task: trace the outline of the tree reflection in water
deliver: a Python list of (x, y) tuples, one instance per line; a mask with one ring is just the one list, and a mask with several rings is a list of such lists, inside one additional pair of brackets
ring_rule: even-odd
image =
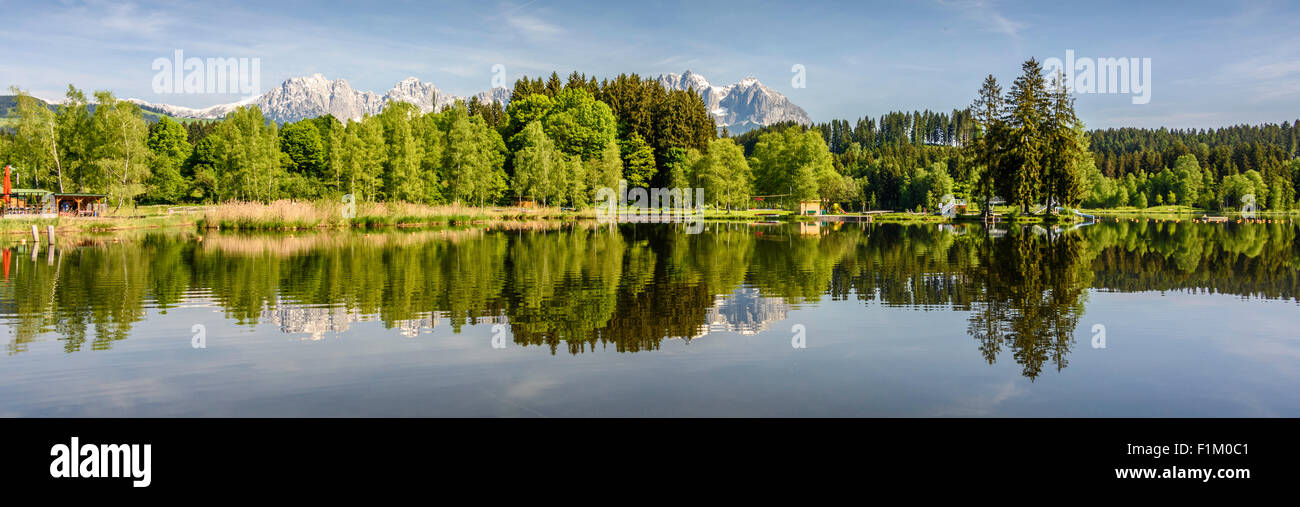
[(602, 225), (573, 223), (408, 232), (328, 232), (293, 235), (147, 234), (117, 242), (102, 240), (32, 256), (28, 246), (10, 246), (10, 266), (0, 286), (0, 314), (10, 331), (9, 354), (18, 354), (43, 335), (55, 335), (66, 352), (107, 349), (145, 319), (165, 319), (174, 307), (209, 305), (240, 325), (268, 324), (317, 339), (348, 332), (351, 322), (374, 320), (411, 337), (440, 324), (459, 332), (467, 325), (507, 323), (515, 342), (578, 354), (599, 347), (629, 353), (658, 349), (665, 338), (689, 339), (716, 332), (757, 333), (784, 319), (789, 309), (847, 299), (926, 311), (969, 311), (967, 330), (990, 365), (1008, 355), (1035, 379), (1045, 367), (1066, 368), (1090, 291), (1181, 291), (1227, 293), (1249, 298), (1296, 300), (1300, 254), (1294, 224), (1208, 224), (1119, 222), (1062, 231), (1034, 227), (987, 230), (977, 225), (915, 226), (833, 223), (820, 226), (713, 223), (701, 234), (686, 234), (680, 224)]

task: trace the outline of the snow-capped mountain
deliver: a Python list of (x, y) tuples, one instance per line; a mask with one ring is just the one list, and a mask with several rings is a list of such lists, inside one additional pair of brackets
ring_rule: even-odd
[[(509, 103), (511, 89), (495, 88), (467, 97), (443, 93), (431, 83), (410, 77), (398, 82), (382, 96), (370, 91), (355, 90), (343, 79), (331, 80), (320, 74), (291, 78), (264, 94), (237, 102), (202, 108), (189, 108), (130, 99), (145, 109), (175, 117), (213, 119), (222, 117), (239, 106), (257, 105), (266, 117), (280, 124), (330, 114), (341, 120), (360, 120), (363, 116), (378, 114), (387, 104), (400, 101), (415, 104), (423, 113), (438, 110), (458, 100), (468, 101), (475, 96), (482, 102), (499, 101), (504, 105)], [(751, 78), (726, 86), (715, 86), (702, 76), (688, 70), (682, 74), (669, 74), (658, 76), (657, 81), (667, 89), (683, 90), (692, 89), (701, 96), (720, 127), (726, 126), (734, 134), (782, 121), (794, 121), (810, 125), (811, 119), (803, 109), (789, 101), (786, 97)]]
[(259, 96), (232, 103), (221, 104), (204, 108), (193, 108), (163, 104), (156, 104), (133, 98), (124, 99), (127, 101), (135, 103), (143, 109), (173, 117), (188, 118), (221, 118), (238, 107), (256, 103)]
[[(388, 103), (401, 101), (415, 104), (423, 113), (443, 108), (457, 100), (469, 101), (470, 97), (461, 97), (443, 93), (432, 84), (412, 77), (400, 81), (382, 96), (370, 91), (355, 90), (344, 79), (330, 80), (319, 73), (304, 77), (290, 78), (277, 87), (261, 95), (234, 103), (218, 105), (200, 109), (150, 103), (135, 99), (130, 99), (145, 109), (175, 117), (215, 119), (222, 117), (239, 106), (257, 105), (266, 117), (280, 124), (330, 114), (341, 120), (359, 120), (364, 116), (378, 114)], [(473, 95), (483, 102), (494, 100), (507, 104), (511, 93), (506, 89), (496, 88)]]
[(784, 95), (763, 85), (755, 78), (749, 77), (733, 84), (719, 87), (713, 85), (701, 75), (688, 70), (681, 74), (672, 73), (659, 76), (658, 81), (667, 89), (683, 90), (692, 89), (701, 96), (719, 127), (725, 126), (733, 133), (739, 133), (763, 126), (784, 121), (793, 121), (804, 124), (812, 124), (811, 118), (803, 109), (789, 101)]

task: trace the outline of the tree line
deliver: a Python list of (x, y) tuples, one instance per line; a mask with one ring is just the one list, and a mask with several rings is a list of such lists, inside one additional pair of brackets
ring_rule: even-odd
[(836, 120), (807, 127), (785, 122), (737, 135), (736, 141), (751, 155), (760, 136), (794, 127), (818, 130), (832, 153), (833, 168), (851, 180), (846, 205), (880, 209), (936, 209), (947, 194), (977, 202), (998, 198), (1024, 209), (1048, 204), (1108, 208), (1183, 204), (1211, 210), (1240, 207), (1252, 196), (1259, 209), (1295, 210), (1300, 169), (1300, 126), (1290, 123), (1189, 130), (1120, 128), (1087, 131), (1077, 118), (1068, 88), (1054, 86), (1054, 76), (1043, 76), (1041, 65), (1032, 60), (1005, 94), (995, 77), (987, 77), (973, 106), (950, 114), (922, 111), (886, 113), (875, 120), (867, 116), (856, 121)]
[(1031, 58), (1005, 93), (997, 79), (988, 75), (970, 108), (948, 112), (910, 111), (809, 125), (779, 123), (734, 136), (718, 129), (695, 90), (667, 90), (655, 80), (628, 73), (604, 81), (575, 72), (563, 79), (555, 72), (545, 79), (524, 77), (515, 82), (508, 105), (476, 99), (425, 113), (412, 104), (394, 103), (376, 115), (345, 121), (328, 115), (280, 125), (268, 121), (256, 107), (241, 108), (216, 121), (178, 121), (164, 117), (152, 123), (138, 105), (98, 91), (92, 100), (70, 85), (64, 101), (55, 108), (16, 89), (8, 127), (0, 133), (0, 160), (19, 169), (17, 185), (61, 191), (106, 193), (114, 203), (198, 203), (333, 198), (349, 193), (366, 200), (493, 205), (523, 201), (577, 208), (591, 205), (598, 189), (626, 180), (631, 187), (704, 187), (707, 204), (728, 209), (821, 200), (827, 208), (934, 210), (948, 195), (984, 206), (1002, 200), (1024, 213), (1044, 205), (1106, 207), (1182, 204), (1208, 209), (1240, 206), (1251, 200), (1261, 209), (1295, 208), (1300, 128), (1290, 123), (1203, 130), (1129, 129), (1086, 130), (1075, 114), (1072, 94)]
[(64, 102), (54, 108), (16, 88), (10, 126), (0, 134), (0, 160), (19, 169), (18, 185), (49, 190), (105, 193), (116, 203), (175, 203), (330, 198), (351, 193), (368, 200), (491, 205), (522, 199), (569, 207), (586, 207), (600, 187), (617, 187), (621, 178), (636, 186), (704, 186), (715, 205), (741, 205), (748, 196), (747, 188), (736, 188), (735, 181), (748, 182), (747, 163), (729, 140), (718, 140), (716, 127), (702, 100), (693, 90), (669, 91), (653, 80), (633, 74), (602, 81), (575, 73), (565, 83), (553, 72), (549, 80), (522, 78), (516, 83), (509, 106), (472, 100), (425, 113), (410, 103), (390, 103), (380, 114), (346, 121), (328, 115), (279, 125), (267, 120), (257, 106), (241, 107), (217, 121), (178, 121), (164, 117), (151, 124), (137, 105), (98, 91), (94, 103), (70, 85)]

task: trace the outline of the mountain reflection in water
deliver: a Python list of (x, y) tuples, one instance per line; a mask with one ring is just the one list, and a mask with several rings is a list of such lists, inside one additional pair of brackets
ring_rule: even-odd
[[(508, 333), (509, 344), (577, 355), (600, 350), (656, 354), (670, 339), (734, 340), (736, 336), (778, 336), (787, 341), (793, 324), (864, 322), (905, 312), (933, 312), (935, 331), (966, 336), (969, 357), (994, 366), (1011, 360), (1029, 380), (1066, 369), (1078, 347), (1089, 347), (1091, 321), (1081, 321), (1093, 299), (1105, 294), (1181, 294), (1193, 303), (1223, 293), (1245, 301), (1286, 301), (1282, 307), (1245, 306), (1295, 324), (1300, 251), (1295, 224), (1199, 224), (1164, 222), (1107, 222), (1080, 228), (1010, 227), (988, 230), (978, 225), (911, 226), (861, 223), (783, 224), (710, 223), (701, 234), (687, 234), (681, 224), (576, 224), (389, 232), (326, 232), (285, 235), (150, 233), (32, 252), (29, 245), (9, 245), (0, 290), (0, 311), (11, 359), (56, 348), (72, 356), (108, 350), (160, 326), (186, 334), (198, 315), (219, 315), (221, 321), (245, 330), (275, 330), (298, 339), (323, 342), (386, 333), (413, 339), (474, 329), (486, 347), (492, 335)], [(961, 316), (965, 329), (948, 324), (948, 315)]]

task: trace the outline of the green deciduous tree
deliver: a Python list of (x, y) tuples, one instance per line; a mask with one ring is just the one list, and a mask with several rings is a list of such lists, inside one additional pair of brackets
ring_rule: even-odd
[(791, 127), (780, 131), (762, 134), (756, 144), (750, 159), (750, 165), (754, 173), (756, 191), (760, 194), (770, 195), (789, 194), (789, 202), (819, 199), (819, 183), (830, 181), (834, 170), (830, 153), (824, 140), (818, 132), (811, 130), (804, 132), (798, 127)]
[(721, 208), (732, 209), (744, 207), (749, 200), (753, 177), (742, 148), (729, 138), (720, 138), (710, 142), (707, 151), (697, 164), (694, 174), (694, 185), (704, 189), (706, 200)]
[(1204, 180), (1204, 176), (1194, 155), (1188, 154), (1180, 156), (1176, 161), (1172, 173), (1175, 181), (1172, 190), (1176, 196), (1177, 202), (1187, 205), (1193, 205), (1200, 202), (1200, 195)]
[(146, 143), (152, 155), (151, 175), (146, 193), (149, 200), (154, 202), (173, 203), (179, 202), (186, 198), (189, 192), (189, 183), (182, 173), (182, 167), (194, 150), (188, 141), (186, 129), (179, 123), (167, 117), (163, 117), (150, 128)]
[(539, 121), (534, 121), (523, 128), (512, 141), (516, 148), (514, 155), (514, 173), (510, 187), (517, 197), (540, 201), (545, 204), (561, 197), (565, 189), (565, 179), (563, 174), (566, 169), (566, 161), (553, 142), (545, 133)]
[(470, 116), (464, 107), (458, 105), (442, 112), (446, 117), (443, 122), (446, 126), (446, 148), (443, 161), (443, 173), (449, 185), (448, 197), (457, 202), (466, 202), (481, 206), (500, 197), (506, 186), (503, 165), (505, 154), (505, 145), (498, 132), (490, 128), (480, 116)]
[(288, 156), (289, 164), (285, 169), (289, 172), (310, 178), (319, 180), (326, 175), (326, 162), (328, 153), (326, 143), (322, 138), (320, 129), (313, 120), (303, 120), (297, 122), (285, 124), (279, 131), (280, 150)]
[(218, 200), (248, 200), (269, 201), (278, 197), (279, 181), (283, 173), (277, 139), (277, 126), (267, 121), (257, 106), (240, 107), (228, 114), (209, 137), (213, 140), (208, 147), (212, 152), (214, 174), (210, 176), (196, 174), (195, 179), (213, 177), (212, 187)]
[(414, 105), (404, 102), (389, 103), (377, 117), (382, 126), (386, 150), (383, 187), (387, 198), (391, 200), (425, 203), (441, 202), (441, 194), (438, 187), (437, 173), (427, 170), (423, 164), (423, 146), (412, 126), (420, 117), (419, 109)]
[(345, 129), (345, 137), (343, 144), (341, 175), (342, 190), (347, 193), (357, 194), (358, 200), (373, 200), (378, 198), (383, 186), (383, 170), (386, 165), (388, 153), (385, 144), (383, 125), (377, 117), (367, 117), (359, 121), (350, 121)]
[(607, 144), (616, 138), (617, 130), (616, 120), (608, 105), (595, 99), (593, 95), (583, 88), (566, 88), (555, 97), (554, 104), (541, 120), (547, 135), (553, 139), (559, 149), (567, 154), (579, 156), (584, 160), (589, 160), (598, 156), (605, 148)]
[[(98, 169), (93, 162), (93, 151), (95, 147), (95, 131), (89, 111), (88, 102), (83, 92), (69, 85), (64, 102), (58, 106), (57, 118), (58, 142), (60, 153), (58, 163), (60, 173), (67, 176), (78, 192), (88, 192), (91, 185), (103, 183)], [(61, 185), (61, 191), (65, 188)]]
[(93, 187), (105, 188), (110, 200), (115, 201), (117, 208), (146, 191), (145, 183), (149, 180), (152, 153), (146, 144), (150, 131), (137, 104), (117, 100), (110, 92), (102, 91), (95, 94), (98, 103), (93, 116), (93, 123), (95, 130), (93, 155), (95, 159), (94, 166), (98, 168), (93, 178), (86, 178)]
[(623, 174), (623, 165), (619, 146), (616, 140), (610, 139), (598, 156), (586, 161), (584, 170), (586, 177), (587, 189), (589, 193), (588, 202), (594, 201), (597, 192), (602, 188), (617, 189)]
[(17, 122), (14, 126), (15, 136), (9, 149), (8, 160), (13, 163), (31, 179), (33, 188), (40, 188), (42, 179), (50, 175), (54, 180), (54, 188), (60, 191), (64, 191), (63, 180), (61, 136), (57, 117), (43, 102), (14, 87), (12, 91), (15, 95), (16, 104), (10, 115), (17, 118)]
[(648, 187), (658, 173), (653, 150), (639, 134), (631, 133), (620, 145), (624, 171), (622, 176), (628, 181), (629, 187)]

